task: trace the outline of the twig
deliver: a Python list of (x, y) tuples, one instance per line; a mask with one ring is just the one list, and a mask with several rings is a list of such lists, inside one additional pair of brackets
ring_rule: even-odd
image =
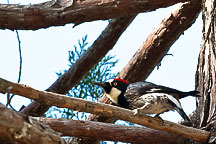
[(173, 54), (165, 54), (164, 56), (156, 66), (158, 71), (159, 67), (160, 69), (161, 63), (162, 61), (165, 56), (173, 56)]
[(11, 100), (10, 95), (12, 87), (10, 87), (12, 86), (8, 87), (7, 92), (7, 100), (6, 107), (10, 104)]
[[(18, 30), (16, 30), (17, 39), (18, 41), (19, 55), (20, 61), (19, 70), (18, 81), (17, 82), (19, 83), (21, 79), (22, 64), (22, 58), (21, 47), (21, 43), (19, 35)], [(15, 111), (17, 110), (15, 109), (14, 108), (11, 104), (12, 103), (10, 103), (12, 99), (15, 95), (14, 94), (10, 96), (9, 97), (9, 92), (8, 94), (8, 98), (7, 96), (8, 100), (8, 104), (7, 102), (6, 107), (9, 105), (11, 109), (12, 109)], [(9, 1), (8, 2), (9, 4)]]
[(20, 61), (19, 70), (18, 83), (20, 82), (21, 78), (22, 64), (22, 59), (21, 46), (21, 41), (19, 35), (18, 30), (16, 30), (17, 39), (18, 41), (19, 51), (19, 55)]
[[(11, 99), (12, 99), (10, 95), (12, 87), (8, 87), (7, 96), (7, 100), (6, 107), (9, 105), (12, 110), (16, 111), (16, 110), (11, 104)], [(13, 96), (13, 95), (12, 94), (12, 96)]]

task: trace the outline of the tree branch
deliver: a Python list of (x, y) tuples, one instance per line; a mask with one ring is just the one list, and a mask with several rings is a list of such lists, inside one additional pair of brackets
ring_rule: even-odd
[(7, 90), (9, 86), (11, 89), (11, 93), (23, 96), (34, 100), (40, 103), (42, 103), (48, 105), (53, 105), (62, 108), (67, 108), (72, 109), (77, 111), (93, 113), (94, 114), (107, 117), (114, 117), (118, 119), (142, 125), (147, 127), (166, 132), (183, 136), (197, 141), (201, 141), (205, 142), (208, 140), (209, 136), (209, 132), (193, 128), (187, 127), (182, 125), (167, 121), (165, 121), (159, 118), (155, 118), (150, 116), (144, 115), (134, 115), (134, 113), (130, 110), (129, 110), (114, 106), (96, 102), (84, 100), (79, 98), (75, 98), (50, 92), (48, 92), (36, 90), (25, 85), (22, 85), (10, 82), (1, 78), (0, 79), (0, 92), (3, 93), (7, 93)]
[(180, 2), (184, 2), (187, 0), (167, 0), (165, 1), (157, 0), (105, 0), (107, 1), (101, 0), (84, 0), (79, 1), (79, 0), (75, 1), (69, 6), (63, 6), (59, 5), (58, 1), (49, 1), (44, 3), (33, 5), (15, 5), (9, 4), (11, 5), (1, 4), (0, 7), (0, 29), (8, 29), (15, 30), (13, 29), (28, 30), (36, 30), (42, 28), (47, 28), (51, 26), (62, 26), (69, 23), (73, 23), (76, 25), (84, 22), (97, 20), (101, 20), (112, 19), (127, 16), (132, 16), (138, 13), (143, 12), (147, 12), (155, 10), (159, 8), (162, 8), (170, 6)]
[(61, 144), (65, 143), (61, 138), (59, 134), (51, 129), (47, 126), (38, 122), (38, 121), (31, 119), (30, 118), (13, 111), (0, 104), (0, 141), (5, 141), (11, 143), (33, 144), (38, 143), (42, 144), (44, 143)]
[[(178, 137), (174, 135), (170, 135), (166, 133), (155, 130), (150, 129), (150, 128), (134, 126), (129, 126), (110, 124), (103, 123), (97, 122), (86, 121), (70, 120), (63, 119), (41, 118), (36, 118), (41, 122), (42, 122), (47, 125), (48, 125), (54, 130), (58, 132), (62, 133), (62, 136), (66, 136), (84, 138), (94, 138), (99, 140), (108, 141), (112, 141), (131, 142), (136, 143), (141, 142), (146, 144), (150, 141), (155, 144), (167, 144), (167, 140), (173, 144), (177, 141), (175, 140), (179, 138)], [(157, 138), (156, 136), (153, 140), (152, 138), (153, 133), (154, 134), (157, 133)]]
[[(201, 9), (201, 3), (195, 0), (195, 1), (183, 3), (183, 4), (179, 6), (179, 8), (170, 14), (167, 15), (158, 26), (158, 27), (154, 29), (148, 37), (145, 42), (129, 62), (120, 73), (119, 76), (124, 78), (131, 82), (133, 82), (137, 81), (144, 80), (148, 77), (155, 67), (162, 59), (167, 52), (174, 43), (181, 35), (186, 30), (194, 23)], [(134, 75), (136, 75), (139, 74), (139, 77), (135, 77)]]
[[(61, 94), (65, 94), (85, 76), (93, 66), (99, 62), (106, 55), (110, 49), (112, 49), (115, 44), (118, 40), (121, 35), (127, 27), (133, 20), (135, 16), (131, 17), (127, 17), (121, 18), (114, 20), (112, 20), (100, 36), (86, 52), (77, 60), (75, 64), (72, 65), (69, 70), (59, 77), (46, 91), (50, 91)], [(50, 106), (44, 105), (42, 105), (36, 102), (33, 102), (21, 111), (23, 113), (34, 116), (41, 116), (48, 110)]]

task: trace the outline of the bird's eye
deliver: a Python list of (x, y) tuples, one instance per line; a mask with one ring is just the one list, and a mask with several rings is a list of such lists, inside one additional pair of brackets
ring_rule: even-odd
[(113, 85), (116, 86), (117, 86), (118, 83), (117, 82), (113, 82)]

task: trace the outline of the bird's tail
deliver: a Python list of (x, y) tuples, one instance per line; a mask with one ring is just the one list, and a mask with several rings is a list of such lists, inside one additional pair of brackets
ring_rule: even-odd
[(173, 108), (181, 115), (181, 116), (184, 120), (189, 122), (190, 126), (192, 126), (192, 122), (191, 121), (183, 110), (183, 109), (176, 107)]
[(201, 97), (200, 92), (195, 90), (194, 91), (184, 92), (183, 91), (180, 95), (180, 99), (188, 96), (199, 97)]

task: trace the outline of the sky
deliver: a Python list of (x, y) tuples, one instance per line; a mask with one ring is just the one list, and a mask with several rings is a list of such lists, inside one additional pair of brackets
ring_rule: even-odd
[[(78, 44), (78, 39), (80, 39), (86, 35), (88, 35), (89, 47), (94, 42), (108, 24), (108, 21), (95, 21), (93, 22), (87, 22), (72, 28), (73, 24), (68, 24), (64, 26), (47, 28), (34, 31), (28, 30), (29, 31), (21, 30), (19, 32), (21, 41), (22, 55), (22, 70), (21, 83), (32, 87), (39, 90), (44, 90), (50, 86), (58, 77), (55, 73), (68, 68), (68, 51), (73, 49), (74, 45)], [(196, 21), (173, 45), (168, 53), (174, 56), (167, 56), (163, 59), (159, 70), (155, 69), (148, 78), (147, 81), (185, 91), (195, 90), (195, 74), (198, 61), (198, 57), (201, 45), (202, 31), (202, 19), (201, 14)], [(178, 6), (174, 4), (174, 6), (157, 10), (152, 12), (144, 13), (139, 14), (123, 34), (109, 54), (114, 55), (119, 61), (113, 72), (121, 71), (137, 50), (145, 41), (150, 32), (160, 23), (163, 18)], [(0, 67), (1, 65), (0, 77), (13, 82), (18, 82), (19, 62), (18, 43), (15, 31), (5, 30), (0, 30), (0, 47), (1, 51), (0, 56)], [(195, 108), (195, 98), (188, 97), (181, 100), (182, 106), (185, 112), (189, 115)], [(23, 105), (28, 105), (30, 100), (19, 96), (15, 96), (12, 101), (12, 105), (18, 110)], [(181, 118), (177, 112), (168, 112), (160, 115), (163, 119), (175, 122), (178, 122)], [(14, 3), (25, 4), (34, 3), (33, 1), (15, 0), (11, 0), (10, 3)], [(4, 104), (6, 103), (6, 95), (0, 94), (0, 102)], [(7, 3), (7, 0), (0, 0), (0, 3)]]

